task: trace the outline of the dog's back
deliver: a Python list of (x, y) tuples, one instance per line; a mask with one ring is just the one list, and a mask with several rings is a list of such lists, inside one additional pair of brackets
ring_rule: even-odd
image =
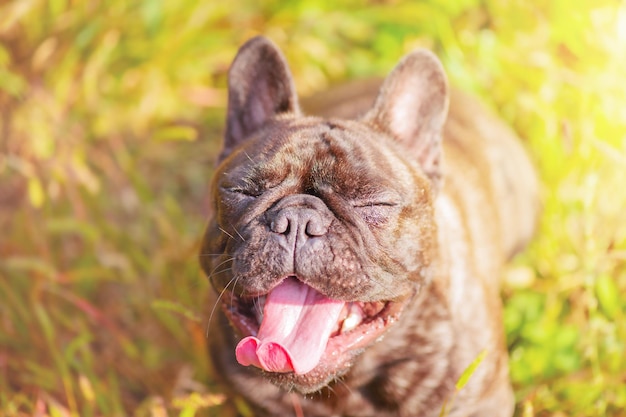
[[(464, 159), (478, 177), (478, 180), (489, 192), (488, 197), (498, 209), (496, 213), (500, 234), (499, 239), (504, 257), (508, 259), (524, 247), (531, 238), (534, 232), (539, 211), (538, 191), (538, 181), (532, 165), (521, 143), (512, 130), (474, 98), (457, 90), (451, 90), (449, 114), (444, 131), (444, 145), (448, 160), (455, 159), (447, 164), (447, 178), (466, 178), (470, 172), (463, 171), (459, 161)], [(497, 219), (491, 218), (489, 223)]]

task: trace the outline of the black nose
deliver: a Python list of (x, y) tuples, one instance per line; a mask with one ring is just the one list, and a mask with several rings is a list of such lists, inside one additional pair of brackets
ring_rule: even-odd
[(283, 235), (289, 240), (293, 237), (307, 238), (323, 236), (327, 233), (332, 219), (332, 215), (327, 207), (319, 198), (308, 195), (294, 195), (286, 197), (281, 200), (268, 212), (269, 221), (269, 227), (272, 232)]
[(311, 237), (325, 235), (328, 229), (328, 225), (323, 220), (320, 214), (313, 209), (296, 207), (289, 207), (278, 212), (270, 224), (270, 230), (275, 233), (286, 235), (296, 234), (297, 235), (302, 234)]

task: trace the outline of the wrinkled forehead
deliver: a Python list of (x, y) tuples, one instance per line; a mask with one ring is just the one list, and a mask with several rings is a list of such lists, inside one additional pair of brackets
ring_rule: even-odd
[(296, 120), (281, 121), (267, 127), (235, 153), (229, 165), (235, 168), (229, 171), (233, 175), (246, 176), (249, 181), (271, 182), (267, 186), (292, 182), (312, 189), (328, 187), (340, 187), (342, 192), (358, 191), (362, 192), (375, 185), (392, 187), (400, 191), (414, 186), (417, 167), (407, 156), (405, 151), (394, 143), (391, 139), (361, 124), (350, 121), (336, 120), (327, 121), (317, 118), (303, 118)]

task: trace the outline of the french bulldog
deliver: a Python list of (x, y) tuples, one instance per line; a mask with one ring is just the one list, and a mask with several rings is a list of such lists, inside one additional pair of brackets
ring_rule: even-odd
[[(286, 60), (271, 40), (257, 36), (242, 46), (230, 68), (227, 119), (223, 146), (211, 187), (212, 214), (203, 239), (200, 262), (213, 287), (216, 306), (208, 332), (210, 352), (217, 375), (224, 380), (225, 390), (244, 398), (256, 416), (439, 416), (444, 407), (448, 416), (512, 416), (514, 406), (503, 327), (499, 280), (504, 263), (527, 243), (534, 231), (538, 210), (538, 186), (533, 167), (514, 133), (472, 98), (449, 88), (443, 66), (432, 52), (418, 49), (404, 57), (376, 91), (368, 86), (347, 95), (349, 100), (331, 99), (316, 106), (323, 117), (303, 114)], [(482, 353), (484, 358), (461, 390), (454, 388), (461, 374)]]

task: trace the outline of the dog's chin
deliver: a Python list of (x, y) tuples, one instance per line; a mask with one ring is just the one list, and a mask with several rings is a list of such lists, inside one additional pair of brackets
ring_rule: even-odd
[(346, 359), (331, 361), (336, 363), (326, 364), (322, 362), (315, 368), (307, 373), (302, 375), (298, 375), (292, 372), (284, 373), (267, 372), (258, 370), (267, 380), (288, 392), (295, 390), (304, 395), (315, 393), (330, 385), (345, 375), (348, 371), (353, 362), (364, 349), (364, 348), (352, 350), (346, 353)]
[[(355, 359), (369, 346), (382, 339), (390, 326), (399, 319), (405, 306), (411, 297), (411, 293), (393, 301), (359, 302), (348, 302), (337, 323), (335, 329), (331, 335), (319, 363), (311, 370), (300, 375), (294, 372), (269, 372), (256, 368), (267, 380), (288, 391), (296, 390), (303, 394), (308, 394), (316, 392), (339, 379), (348, 372)], [(258, 335), (261, 318), (259, 306), (263, 305), (265, 295), (253, 297), (239, 297), (230, 291), (222, 297), (221, 306), (226, 316), (241, 338)], [(350, 312), (355, 310), (359, 310), (358, 319)]]

